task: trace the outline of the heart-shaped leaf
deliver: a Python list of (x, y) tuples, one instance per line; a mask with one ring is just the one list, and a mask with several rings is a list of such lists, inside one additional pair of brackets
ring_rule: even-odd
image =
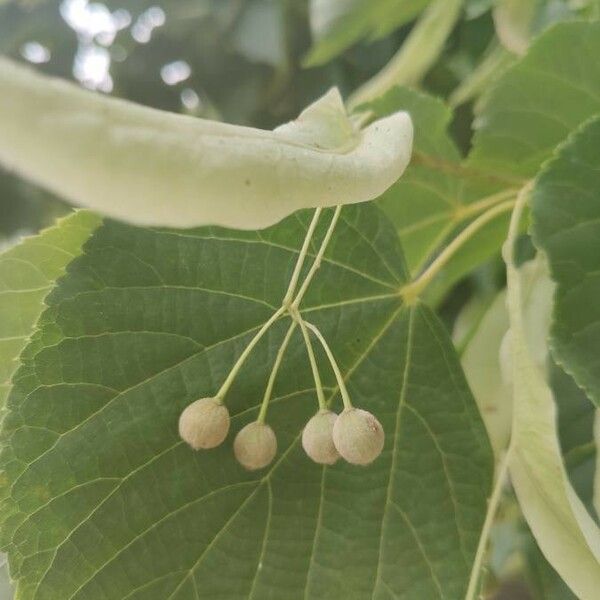
[(515, 177), (530, 177), (535, 175), (543, 161), (549, 157), (556, 146), (584, 121), (600, 111), (600, 79), (597, 75), (598, 65), (597, 57), (600, 53), (600, 22), (573, 21), (560, 23), (548, 30), (533, 43), (524, 57), (507, 70), (482, 100), (475, 122), (476, 132), (469, 161), (471, 167), (484, 169), (491, 173)]
[[(177, 437), (177, 420), (183, 408), (197, 398), (214, 393), (257, 328), (267, 320), (280, 303), (304, 237), (308, 214), (293, 216), (274, 228), (256, 234), (210, 228), (188, 231), (146, 230), (111, 222), (98, 229), (50, 297), (36, 334), (24, 354), (4, 421), (2, 535), (21, 599), (209, 599), (384, 598), (458, 598), (464, 595), (485, 512), (494, 461), (484, 428), (446, 331), (426, 305), (404, 306), (398, 292), (408, 278), (394, 229), (375, 207), (345, 207), (326, 255), (301, 307), (304, 318), (317, 325), (331, 344), (355, 404), (373, 412), (382, 422), (387, 438), (382, 456), (366, 469), (341, 463), (325, 468), (309, 461), (298, 442), (302, 428), (317, 406), (310, 368), (300, 334), (296, 331), (278, 376), (267, 419), (277, 433), (279, 449), (274, 463), (262, 472), (248, 474), (233, 459), (231, 435), (256, 416), (270, 367), (288, 324), (279, 319), (257, 346), (226, 398), (233, 420), (230, 438), (216, 450), (194, 452)], [(317, 355), (328, 398), (339, 409), (337, 389), (322, 352)]]
[(534, 242), (547, 253), (553, 278), (557, 283), (552, 330), (552, 347), (555, 357), (585, 390), (596, 405), (600, 406), (600, 306), (598, 300), (600, 290), (600, 117), (585, 125), (563, 145), (555, 158), (546, 165), (536, 184), (532, 201)]

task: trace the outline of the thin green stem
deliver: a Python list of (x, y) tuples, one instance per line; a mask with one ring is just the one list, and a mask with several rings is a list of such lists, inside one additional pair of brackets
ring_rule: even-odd
[(326, 410), (327, 406), (320, 376), (311, 340), (305, 323), (299, 313), (295, 313), (293, 317), (300, 326), (304, 339), (307, 352), (313, 375), (318, 401), (319, 409)]
[(455, 212), (454, 220), (458, 222), (465, 220), (470, 217), (475, 216), (496, 205), (505, 200), (515, 199), (520, 189), (513, 187), (485, 197), (475, 202), (468, 204), (460, 204)]
[(471, 572), (465, 600), (475, 600), (477, 592), (481, 569), (489, 537), (496, 513), (502, 497), (503, 488), (507, 477), (513, 448), (511, 443), (498, 467), (496, 479), (488, 504), (486, 515), (480, 536), (476, 553)]
[(521, 287), (521, 283), (515, 263), (515, 242), (517, 238), (522, 217), (532, 186), (531, 183), (522, 189), (517, 199), (512, 215), (507, 239), (504, 244), (502, 250), (503, 257), (506, 264), (507, 274), (507, 304), (511, 325), (514, 331), (523, 331), (523, 318), (520, 304), (520, 300), (522, 296)]
[[(489, 502), (474, 561), (465, 600), (475, 600), (482, 564), (490, 533), (501, 498), (504, 484), (508, 475), (514, 449), (514, 443), (511, 439), (505, 454), (498, 467), (496, 479)], [(512, 299), (521, 297), (520, 283), (514, 262), (514, 245), (518, 234), (522, 216), (532, 184), (530, 183), (522, 188), (515, 203), (511, 218), (507, 239), (503, 247), (503, 256), (507, 266), (507, 272), (509, 292), (507, 297), (511, 323), (516, 331), (515, 321), (520, 321), (522, 317), (520, 308)], [(517, 360), (514, 355), (513, 361)]]
[(274, 362), (272, 368), (265, 391), (257, 419), (257, 422), (264, 423), (269, 403), (271, 398), (274, 385), (282, 360), (290, 341), (296, 326), (296, 321), (292, 321), (278, 351)]
[(297, 309), (301, 302), (303, 297), (307, 290), (316, 272), (320, 266), (322, 259), (332, 236), (342, 209), (342, 205), (337, 205), (334, 214), (314, 261), (292, 304), (292, 309)]
[(486, 211), (473, 221), (458, 234), (420, 276), (415, 280), (407, 285), (401, 290), (401, 294), (407, 304), (413, 304), (435, 276), (449, 261), (456, 252), (478, 231), (486, 224), (500, 214), (512, 210), (515, 204), (515, 200), (510, 200), (496, 205)]
[(216, 395), (216, 399), (222, 403), (224, 398), (232, 384), (239, 371), (255, 346), (270, 327), (279, 317), (285, 313), (286, 309), (283, 305), (267, 320), (246, 347), (236, 362)]
[[(274, 322), (288, 310), (290, 302), (295, 292), (300, 274), (307, 254), (310, 243), (318, 222), (322, 209), (317, 207), (314, 213), (299, 254), (285, 295), (281, 306), (260, 329), (244, 350), (233, 367), (216, 395), (216, 399), (220, 402), (222, 402), (239, 371), (253, 349), (261, 338)], [(328, 235), (324, 240), (315, 260), (315, 262), (319, 261), (324, 251), (323, 245), (331, 235), (328, 229)], [(312, 278), (311, 272), (314, 275), (314, 263), (306, 279)]]
[(287, 305), (291, 300), (295, 292), (301, 270), (313, 235), (323, 208), (320, 207), (315, 209), (311, 222), (308, 229), (302, 246), (293, 272), (285, 295), (282, 302), (283, 305)]
[(352, 409), (352, 403), (339, 367), (327, 342), (317, 327), (307, 321), (303, 321), (306, 327), (312, 331), (320, 342), (328, 358), (335, 375), (338, 386), (339, 387), (345, 409)]
[(351, 95), (348, 101), (348, 106), (352, 109), (381, 96), (390, 89), (397, 85), (416, 86), (435, 62), (444, 48), (445, 43), (461, 13), (461, 7), (464, 0), (432, 0), (419, 18), (399, 50), (383, 68)]

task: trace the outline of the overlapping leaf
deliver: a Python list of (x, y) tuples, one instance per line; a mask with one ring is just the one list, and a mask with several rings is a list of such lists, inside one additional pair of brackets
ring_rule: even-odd
[[(3, 407), (11, 387), (11, 379), (18, 365), (18, 356), (32, 333), (36, 322), (44, 307), (44, 299), (68, 263), (79, 254), (82, 245), (100, 222), (99, 218), (89, 213), (81, 211), (62, 220), (56, 225), (35, 236), (29, 237), (0, 255), (0, 407)], [(0, 597), (5, 598), (12, 597), (12, 587), (9, 582), (7, 559), (4, 554), (0, 554)]]
[(549, 380), (557, 406), (559, 439), (568, 474), (574, 489), (590, 514), (597, 520), (600, 516), (594, 508), (594, 473), (597, 463), (597, 450), (594, 438), (594, 425), (596, 409), (584, 392), (571, 377), (555, 364), (552, 364)]
[(595, 119), (580, 130), (561, 148), (556, 157), (546, 167), (537, 181), (532, 201), (534, 239), (537, 245), (545, 250), (548, 256), (553, 277), (558, 285), (555, 301), (554, 320), (552, 328), (552, 344), (555, 357), (585, 390), (598, 407), (600, 400), (600, 305), (598, 301), (600, 295), (600, 119)]
[[(506, 193), (505, 199), (510, 198), (510, 191), (520, 188), (562, 140), (583, 121), (600, 110), (600, 78), (595, 57), (600, 51), (600, 22), (563, 22), (550, 29), (533, 43), (528, 53), (502, 75), (485, 96), (478, 109), (474, 147), (465, 162), (446, 131), (452, 113), (438, 101), (404, 89), (394, 89), (378, 100), (367, 105), (378, 117), (403, 107), (411, 113), (415, 126), (415, 143), (412, 161), (403, 178), (387, 190), (381, 198), (382, 205), (398, 227), (411, 272), (418, 272), (448, 237), (493, 204), (495, 195)], [(439, 298), (452, 283), (497, 251), (506, 235), (508, 216), (503, 212), (485, 225), (459, 251), (428, 292), (430, 298)]]
[[(54, 292), (17, 375), (4, 425), (2, 535), (22, 599), (73, 599), (294, 598), (462, 598), (485, 511), (492, 470), (491, 452), (480, 417), (443, 327), (425, 306), (404, 307), (397, 292), (407, 278), (393, 228), (376, 208), (364, 206), (345, 209), (323, 264), (305, 299), (303, 312), (330, 340), (356, 404), (376, 413), (386, 430), (385, 453), (366, 470), (341, 463), (324, 469), (307, 460), (297, 440), (302, 427), (317, 406), (310, 371), (300, 336), (294, 338), (280, 373), (268, 419), (278, 434), (279, 452), (273, 465), (257, 475), (245, 472), (232, 460), (231, 439), (214, 451), (195, 453), (178, 439), (178, 414), (190, 401), (215, 391), (247, 341), (280, 302), (305, 232), (307, 215), (292, 217), (262, 234), (206, 229), (184, 232), (143, 230), (109, 222), (97, 231)], [(255, 416), (270, 365), (287, 325), (279, 321), (257, 347), (229, 396), (233, 433)], [(333, 376), (322, 368), (329, 398), (338, 403)]]
[[(523, 307), (528, 338), (532, 354), (539, 369), (549, 372), (548, 381), (557, 405), (558, 421), (558, 437), (571, 483), (591, 514), (593, 515), (593, 473), (596, 463), (593, 436), (594, 408), (584, 393), (566, 373), (551, 361), (548, 368), (548, 347), (546, 338), (552, 305), (551, 300), (554, 286), (549, 277), (547, 263), (539, 259), (522, 264), (520, 270), (523, 286)], [(510, 344), (506, 336), (509, 326), (506, 304), (506, 290), (502, 290), (496, 296), (476, 322), (462, 354), (462, 366), (481, 412), (497, 456), (501, 457), (508, 446), (510, 438), (512, 405), (512, 390), (510, 384), (510, 365), (506, 365)]]
[(535, 175), (542, 162), (549, 157), (556, 146), (584, 121), (600, 111), (600, 68), (597, 57), (600, 53), (600, 22), (573, 21), (561, 23), (548, 30), (532, 45), (526, 55), (503, 75), (483, 100), (476, 121), (474, 147), (469, 160), (470, 166), (513, 177), (530, 177)]
[(3, 406), (10, 389), (10, 380), (17, 366), (17, 358), (25, 345), (44, 306), (43, 301), (56, 280), (70, 261), (79, 254), (80, 248), (100, 221), (97, 216), (81, 211), (62, 220), (55, 226), (46, 230), (39, 235), (27, 238), (17, 245), (0, 255), (0, 406)]
[(446, 131), (452, 115), (440, 100), (399, 86), (367, 106), (378, 116), (392, 113), (401, 105), (411, 114), (415, 130), (413, 157), (403, 179), (395, 183), (379, 200), (381, 206), (397, 226), (407, 261), (412, 272), (417, 271), (430, 254), (449, 232), (449, 222), (453, 219), (456, 207), (460, 205), (461, 182), (455, 174), (436, 167), (439, 163), (454, 165), (460, 163), (460, 153)]
[[(441, 244), (452, 234), (493, 204), (511, 197), (517, 183), (475, 170), (463, 168), (461, 154), (446, 130), (453, 114), (440, 100), (405, 88), (395, 88), (378, 100), (367, 105), (378, 116), (392, 113), (402, 107), (411, 114), (415, 130), (413, 157), (404, 175), (380, 197), (379, 202), (397, 227), (411, 272), (416, 273), (424, 267)], [(506, 213), (497, 216), (472, 237), (437, 278), (435, 295), (439, 296), (464, 274), (497, 251), (506, 235), (508, 217)], [(477, 207), (478, 200), (484, 202)]]

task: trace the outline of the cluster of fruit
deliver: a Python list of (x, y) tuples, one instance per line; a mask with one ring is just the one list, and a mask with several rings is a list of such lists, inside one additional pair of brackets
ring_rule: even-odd
[[(274, 432), (265, 420), (275, 378), (295, 328), (299, 326), (303, 336), (313, 374), (319, 409), (306, 425), (302, 435), (302, 445), (308, 456), (317, 463), (331, 465), (341, 457), (351, 464), (367, 465), (378, 457), (384, 446), (384, 433), (380, 422), (369, 412), (353, 407), (343, 377), (328, 343), (316, 326), (304, 320), (299, 308), (302, 299), (323, 258), (341, 212), (341, 206), (337, 206), (313, 263), (298, 291), (296, 289), (304, 261), (308, 253), (309, 245), (318, 223), (322, 209), (316, 209), (306, 235), (281, 306), (259, 330), (243, 351), (215, 396), (197, 400), (184, 409), (179, 419), (179, 431), (181, 438), (196, 450), (213, 448), (221, 444), (227, 436), (230, 426), (229, 412), (223, 401), (234, 379), (252, 350), (265, 333), (279, 318), (289, 315), (292, 322), (276, 356), (257, 419), (240, 430), (235, 437), (233, 446), (236, 459), (247, 469), (254, 470), (264, 468), (272, 462), (277, 452), (277, 440)], [(344, 408), (340, 416), (329, 410), (324, 395), (316, 359), (310, 338), (309, 329), (320, 342), (333, 370), (343, 402)]]
[[(377, 458), (383, 449), (384, 441), (384, 430), (377, 418), (368, 411), (352, 407), (346, 409), (339, 415), (327, 409), (320, 409), (308, 422), (304, 428), (302, 436), (302, 445), (307, 455), (316, 463), (332, 465), (341, 457), (351, 464), (367, 465)], [(221, 444), (227, 436), (230, 426), (229, 411), (219, 398), (202, 398), (189, 405), (181, 414), (179, 422), (179, 431), (181, 438), (196, 450), (213, 448)], [(263, 468), (272, 462), (277, 452), (277, 442), (274, 430), (267, 424), (258, 420), (248, 424), (237, 433), (233, 445), (235, 457), (246, 469), (255, 470)]]

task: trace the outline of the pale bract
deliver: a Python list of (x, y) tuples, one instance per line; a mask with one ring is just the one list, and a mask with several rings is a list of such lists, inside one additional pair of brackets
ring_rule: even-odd
[[(565, 469), (557, 433), (556, 408), (553, 395), (532, 349), (536, 347), (535, 334), (541, 332), (541, 327), (535, 327), (533, 332), (528, 331), (525, 319), (522, 274), (515, 266), (511, 245), (514, 244), (520, 212), (513, 216), (509, 239), (505, 248), (508, 281), (507, 300), (511, 331), (511, 345), (513, 397), (512, 454), (509, 466), (511, 480), (524, 515), (544, 556), (578, 597), (584, 600), (595, 600), (600, 584), (600, 530), (573, 489)], [(546, 303), (551, 302), (551, 294)], [(545, 335), (547, 339), (548, 322)], [(539, 299), (536, 304), (543, 304)]]
[(0, 163), (73, 203), (137, 225), (157, 225), (183, 228), (211, 224), (243, 229), (257, 229), (272, 225), (298, 209), (361, 202), (376, 198), (401, 176), (410, 159), (413, 131), (410, 115), (402, 111), (376, 121), (361, 129), (348, 117), (341, 96), (335, 88), (304, 110), (296, 120), (269, 131), (205, 120), (161, 111), (84, 90), (73, 84), (41, 75), (0, 57)]
[(496, 34), (504, 47), (511, 52), (518, 55), (524, 55), (527, 49), (532, 35), (532, 28), (538, 7), (539, 3), (534, 0), (499, 0), (495, 5), (493, 12), (493, 16)]
[[(512, 344), (506, 296), (506, 290), (501, 290), (494, 299), (484, 313), (463, 352), (461, 361), (466, 376), (477, 402), (489, 435), (497, 460), (501, 458), (510, 440), (512, 417)], [(534, 260), (525, 263), (517, 269), (521, 280), (521, 304), (524, 316), (525, 335), (530, 354), (537, 368), (544, 371), (548, 355), (547, 333), (550, 324), (554, 286), (549, 274), (547, 262), (540, 253)]]
[[(597, 458), (594, 478), (593, 497), (593, 502), (597, 517), (600, 518), (600, 461)], [(596, 410), (594, 424), (594, 438), (597, 454), (600, 447), (600, 410)]]
[(501, 457), (509, 442), (512, 416), (511, 388), (504, 382), (501, 371), (498, 350), (508, 328), (508, 317), (506, 309), (506, 293), (503, 291), (498, 294), (481, 319), (474, 334), (465, 348), (461, 358), (462, 366), (477, 403), (484, 422), (497, 460)]

